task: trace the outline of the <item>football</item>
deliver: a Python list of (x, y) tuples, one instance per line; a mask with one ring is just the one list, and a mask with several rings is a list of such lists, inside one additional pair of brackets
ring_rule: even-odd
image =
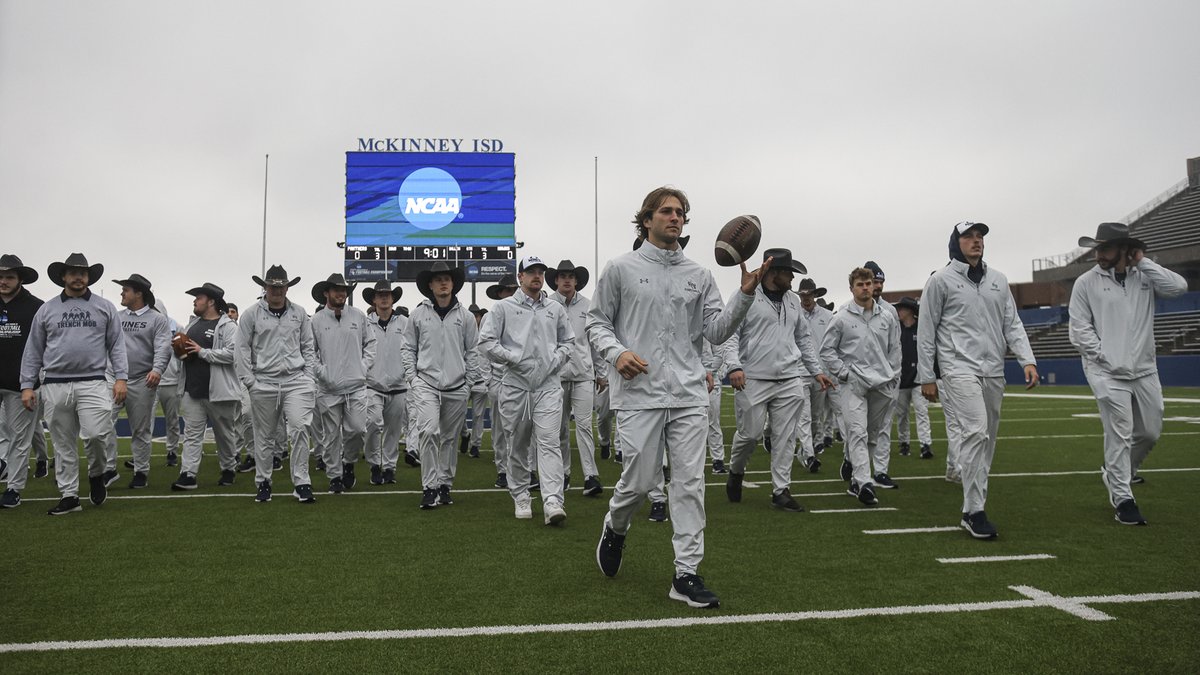
[(186, 334), (182, 332), (177, 332), (172, 338), (171, 343), (175, 356), (181, 360), (186, 361), (194, 355), (187, 351), (186, 347), (190, 340)]
[(728, 222), (719, 232), (715, 244), (715, 257), (718, 264), (725, 267), (735, 266), (751, 258), (755, 253), (760, 243), (762, 231), (760, 222), (757, 216), (751, 215), (741, 215)]

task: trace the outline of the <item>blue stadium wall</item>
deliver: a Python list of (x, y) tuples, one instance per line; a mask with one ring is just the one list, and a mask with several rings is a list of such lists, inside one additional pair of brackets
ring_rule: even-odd
[[(1163, 386), (1200, 386), (1200, 355), (1177, 355), (1175, 356), (1159, 356), (1157, 360), (1160, 380)], [(1080, 358), (1038, 360), (1038, 370), (1044, 384), (1069, 385), (1087, 385)], [(1014, 360), (1007, 360), (1005, 366), (1005, 375), (1008, 385), (1024, 384), (1023, 368)]]

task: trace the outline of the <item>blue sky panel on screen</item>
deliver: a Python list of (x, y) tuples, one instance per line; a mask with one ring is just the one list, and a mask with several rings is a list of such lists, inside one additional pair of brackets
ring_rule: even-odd
[(346, 152), (346, 246), (379, 246), (383, 245), (428, 246), (464, 245), (502, 246), (515, 244), (515, 155), (511, 153), (432, 153)]

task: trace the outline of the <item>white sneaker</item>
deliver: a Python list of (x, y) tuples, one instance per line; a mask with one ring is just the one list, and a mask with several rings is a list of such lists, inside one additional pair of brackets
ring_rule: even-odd
[(555, 502), (546, 504), (544, 511), (544, 521), (546, 525), (560, 525), (566, 518), (566, 513), (561, 504)]
[(518, 519), (532, 519), (532, 512), (530, 498), (526, 496), (515, 501), (515, 517)]

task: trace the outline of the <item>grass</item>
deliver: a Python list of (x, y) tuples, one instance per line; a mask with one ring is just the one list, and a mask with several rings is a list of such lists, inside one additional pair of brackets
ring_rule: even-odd
[[(418, 471), (401, 465), (398, 486), (361, 486), (346, 496), (319, 494), (316, 506), (295, 503), (285, 471), (276, 475), (276, 500), (263, 506), (252, 502), (252, 474), (240, 474), (234, 487), (217, 488), (215, 457), (205, 455), (198, 494), (236, 494), (240, 497), (129, 500), (127, 469), (106, 505), (56, 519), (43, 515), (57, 495), (51, 479), (31, 479), (20, 508), (0, 514), (0, 537), (6, 548), (3, 643), (138, 637), (170, 637), (558, 623), (728, 615), (1022, 599), (1007, 586), (1027, 585), (1062, 596), (1200, 590), (1200, 549), (1190, 508), (1200, 472), (1146, 472), (1147, 483), (1134, 489), (1150, 527), (1124, 527), (1116, 524), (1096, 472), (1101, 462), (1100, 425), (1091, 400), (1008, 398), (993, 473), (1089, 471), (1086, 475), (993, 477), (987, 511), (1002, 533), (998, 541), (978, 542), (961, 532), (869, 537), (862, 529), (955, 525), (962, 489), (943, 480), (945, 444), (939, 409), (934, 409), (935, 460), (893, 456), (892, 472), (902, 489), (881, 492), (881, 504), (897, 512), (789, 515), (770, 509), (768, 488), (749, 489), (741, 505), (726, 502), (720, 476), (708, 476), (706, 554), (701, 573), (723, 600), (720, 611), (702, 613), (666, 599), (671, 569), (670, 526), (636, 520), (618, 578), (601, 576), (592, 556), (607, 500), (568, 495), (566, 526), (546, 529), (539, 521), (516, 521), (506, 492), (486, 492), (495, 476), (488, 451), (477, 461), (460, 456), (455, 506), (419, 512)], [(1193, 672), (1200, 655), (1200, 600), (1095, 606), (1118, 620), (1092, 623), (1052, 608), (555, 634), (17, 653), (0, 654), (3, 672), (96, 672), (361, 670), (538, 671), (874, 671)], [(804, 497), (845, 490), (835, 474), (840, 452), (835, 446), (817, 476), (795, 467), (793, 492), (807, 509), (856, 508), (851, 496)], [(1199, 468), (1197, 424), (1169, 421), (1146, 469)], [(1054, 561), (940, 565), (936, 557), (1052, 553)], [(175, 469), (166, 469), (157, 443), (148, 495), (168, 495)], [(1200, 417), (1197, 403), (1168, 403), (1166, 417)], [(620, 466), (600, 462), (607, 495)], [(1086, 388), (1046, 387), (1036, 393), (1086, 394)], [(732, 439), (732, 396), (726, 396), (723, 423)], [(758, 452), (749, 470), (766, 470), (766, 455)], [(1196, 390), (1171, 390), (1165, 396), (1196, 398)], [(576, 459), (574, 485), (583, 483)], [(313, 473), (319, 491), (327, 482)]]

